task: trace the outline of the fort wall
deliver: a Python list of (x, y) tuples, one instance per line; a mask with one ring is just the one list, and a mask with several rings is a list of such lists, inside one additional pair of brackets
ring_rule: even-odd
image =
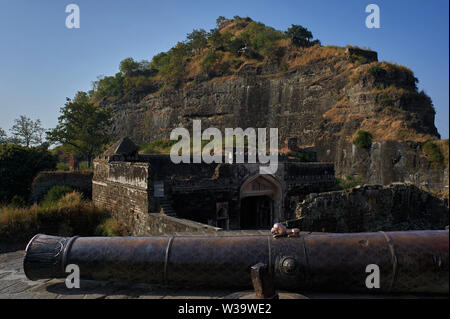
[(55, 186), (69, 186), (76, 190), (80, 192), (87, 198), (92, 198), (92, 186), (93, 172), (84, 172), (80, 171), (76, 172), (54, 171), (45, 171), (38, 174), (33, 181), (32, 188), (29, 200), (32, 204), (33, 203), (40, 201), (51, 188)]

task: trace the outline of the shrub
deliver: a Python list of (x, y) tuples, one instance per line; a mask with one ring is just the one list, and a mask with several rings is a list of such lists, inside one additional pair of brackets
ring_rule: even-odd
[(58, 201), (67, 194), (72, 192), (74, 191), (72, 187), (63, 185), (56, 185), (58, 186), (53, 186), (44, 196), (41, 203), (47, 205), (55, 203)]
[(53, 169), (56, 167), (57, 159), (48, 151), (41, 147), (32, 147), (32, 148), (9, 144), (0, 145), (0, 174), (1, 178), (0, 189), (0, 202), (7, 203), (16, 195), (20, 196), (24, 198), (28, 198), (31, 187), (31, 184), (34, 178), (40, 171)]
[(368, 69), (368, 73), (372, 76), (377, 80), (379, 80), (384, 77), (387, 73), (386, 70), (381, 67), (377, 65), (374, 65)]
[(70, 165), (68, 163), (62, 162), (58, 162), (56, 165), (56, 170), (61, 171), (69, 171), (70, 169)]
[(0, 207), (0, 241), (16, 242), (24, 243), (38, 233), (61, 236), (71, 236), (75, 235), (88, 236), (94, 236), (100, 224), (110, 217), (109, 213), (106, 210), (94, 207), (92, 203), (82, 199), (82, 195), (75, 192), (67, 194), (58, 201), (50, 205), (34, 205), (30, 207), (21, 208), (9, 206)]
[(431, 141), (427, 141), (427, 142), (423, 144), (422, 149), (423, 152), (428, 159), (432, 164), (432, 165), (437, 166), (441, 165), (444, 161), (444, 157), (440, 149), (435, 143)]
[(357, 175), (358, 176), (347, 176), (343, 179), (337, 178), (335, 180), (335, 186), (337, 190), (341, 190), (346, 189), (353, 188), (359, 185), (362, 185), (363, 183), (363, 179), (362, 177)]
[(127, 231), (125, 226), (115, 219), (111, 218), (108, 218), (99, 225), (96, 230), (96, 235), (99, 236), (125, 236), (129, 235), (129, 232)]
[(392, 98), (388, 97), (390, 96), (386, 94), (382, 94), (382, 96), (380, 98), (379, 102), (381, 106), (386, 107), (392, 106), (393, 102)]
[(356, 136), (353, 141), (353, 144), (360, 148), (369, 149), (371, 148), (372, 142), (373, 137), (371, 133), (367, 131), (361, 130), (359, 131), (358, 131)]
[(220, 56), (216, 53), (213, 51), (211, 51), (206, 54), (201, 63), (201, 65), (202, 71), (209, 74), (214, 73), (214, 66), (216, 63), (220, 58)]

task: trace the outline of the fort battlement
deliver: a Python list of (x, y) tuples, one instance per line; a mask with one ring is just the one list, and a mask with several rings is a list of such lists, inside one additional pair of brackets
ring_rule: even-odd
[(249, 229), (266, 228), (275, 222), (287, 220), (295, 216), (296, 203), (308, 194), (332, 190), (335, 180), (333, 163), (305, 163), (280, 156), (277, 173), (270, 175), (259, 173), (259, 164), (251, 163), (218, 164), (194, 163), (187, 163), (174, 164), (168, 155), (140, 155), (128, 139), (120, 143), (129, 145), (120, 149), (120, 144), (94, 161), (93, 198), (95, 205), (106, 207), (113, 215), (127, 226), (133, 235), (152, 235), (164, 233), (163, 229), (174, 231), (216, 231), (220, 229)]

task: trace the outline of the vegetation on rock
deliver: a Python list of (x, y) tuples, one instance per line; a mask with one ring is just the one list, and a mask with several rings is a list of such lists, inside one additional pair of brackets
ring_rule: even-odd
[(362, 130), (361, 130), (359, 131), (358, 131), (353, 141), (353, 145), (354, 143), (357, 147), (365, 149), (369, 149), (371, 148), (373, 136), (372, 135), (370, 132)]
[[(437, 144), (432, 141), (426, 141), (422, 146), (422, 151), (427, 158), (432, 164), (434, 166), (441, 166), (444, 162), (444, 156), (440, 148)], [(448, 150), (448, 139), (447, 141), (447, 152)]]
[(357, 186), (363, 185), (363, 178), (360, 176), (347, 176), (344, 178), (336, 178), (335, 185), (336, 190), (341, 190), (353, 188)]

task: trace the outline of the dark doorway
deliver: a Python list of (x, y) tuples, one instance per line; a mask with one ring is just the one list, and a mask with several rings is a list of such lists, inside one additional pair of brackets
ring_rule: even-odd
[(272, 215), (272, 199), (267, 196), (255, 196), (253, 197), (246, 197), (241, 200), (240, 217), (240, 229), (267, 229), (271, 227)]

